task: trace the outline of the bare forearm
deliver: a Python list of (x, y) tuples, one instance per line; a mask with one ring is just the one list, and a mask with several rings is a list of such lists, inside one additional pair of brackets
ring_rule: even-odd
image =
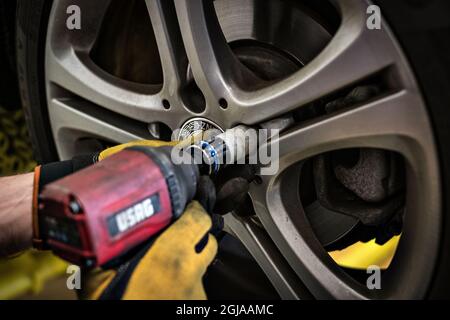
[(34, 174), (26, 174), (0, 178), (0, 257), (16, 253), (30, 247), (32, 242), (32, 208), (33, 184)]

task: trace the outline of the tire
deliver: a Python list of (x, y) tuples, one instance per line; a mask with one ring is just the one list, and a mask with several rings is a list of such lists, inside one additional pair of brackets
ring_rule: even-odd
[(0, 73), (3, 77), (0, 83), (0, 105), (4, 108), (11, 110), (16, 110), (20, 108), (20, 101), (18, 88), (16, 84), (17, 80), (16, 73), (15, 51), (14, 40), (15, 22), (14, 18), (15, 8), (15, 1), (11, 1), (7, 3), (5, 2), (0, 3)]
[(36, 160), (41, 164), (57, 161), (58, 157), (56, 151), (48, 117), (47, 104), (45, 94), (44, 69), (43, 58), (44, 60), (45, 41), (47, 29), (47, 22), (51, 7), (51, 2), (39, 0), (37, 1), (17, 1), (16, 26), (16, 47), (18, 79), (20, 88), (20, 95)]
[(442, 226), (443, 238), (441, 246), (440, 260), (435, 275), (434, 284), (430, 292), (430, 298), (439, 299), (449, 298), (450, 294), (450, 255), (448, 254), (450, 246), (450, 219), (449, 214), (450, 184), (450, 150), (449, 146), (450, 136), (450, 111), (448, 107), (450, 100), (450, 79), (449, 75), (450, 65), (450, 44), (448, 40), (450, 36), (450, 22), (448, 18), (450, 11), (450, 4), (446, 1), (407, 1), (408, 6), (396, 1), (388, 1), (380, 0), (378, 2), (403, 47), (404, 51), (408, 57), (424, 94), (432, 121), (438, 146), (442, 172), (441, 181), (443, 185), (443, 199), (444, 221)]
[[(377, 0), (376, 3), (381, 7), (383, 14), (396, 37), (409, 61), (424, 96), (433, 127), (440, 164), (443, 219), (442, 230), (442, 240), (440, 244), (437, 266), (430, 286), (428, 290), (427, 298), (437, 299), (450, 297), (450, 254), (450, 220), (449, 216), (450, 182), (450, 129), (450, 80), (449, 74), (450, 68), (450, 23), (448, 19), (450, 12), (450, 5), (446, 0), (424, 1), (418, 0), (401, 2), (384, 0)], [(52, 2), (48, 0), (18, 0), (17, 11), (17, 29), (16, 40), (17, 60), (21, 97), (35, 153), (38, 161), (44, 163), (58, 160), (54, 139), (51, 131), (46, 98), (44, 72), (45, 42), (47, 34), (47, 26)]]

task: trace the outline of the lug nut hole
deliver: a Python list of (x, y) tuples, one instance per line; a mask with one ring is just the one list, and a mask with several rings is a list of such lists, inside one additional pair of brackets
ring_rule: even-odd
[(171, 106), (169, 101), (167, 99), (163, 99), (162, 102), (164, 108), (166, 109), (170, 109)]
[(222, 109), (227, 109), (228, 107), (228, 103), (226, 99), (222, 98), (220, 99), (219, 100), (219, 104)]
[(253, 181), (254, 181), (255, 184), (259, 185), (263, 183), (263, 181), (261, 177), (259, 176), (255, 176)]

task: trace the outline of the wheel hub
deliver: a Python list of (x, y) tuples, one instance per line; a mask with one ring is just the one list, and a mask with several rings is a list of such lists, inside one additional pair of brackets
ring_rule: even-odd
[(197, 117), (187, 120), (182, 126), (179, 131), (177, 135), (177, 140), (181, 141), (190, 138), (199, 134), (207, 134), (207, 136), (214, 136), (225, 131), (220, 126), (212, 121), (206, 118), (201, 117)]

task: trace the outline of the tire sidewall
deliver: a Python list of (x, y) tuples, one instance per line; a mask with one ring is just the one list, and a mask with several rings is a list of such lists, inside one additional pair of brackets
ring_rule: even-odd
[(45, 85), (45, 46), (48, 22), (52, 1), (50, 0), (18, 0), (16, 14), (16, 45), (17, 67), (18, 80), (21, 100), (32, 144), (34, 154), (36, 159), (40, 164), (52, 162), (58, 160), (54, 139), (52, 133), (48, 114)]

